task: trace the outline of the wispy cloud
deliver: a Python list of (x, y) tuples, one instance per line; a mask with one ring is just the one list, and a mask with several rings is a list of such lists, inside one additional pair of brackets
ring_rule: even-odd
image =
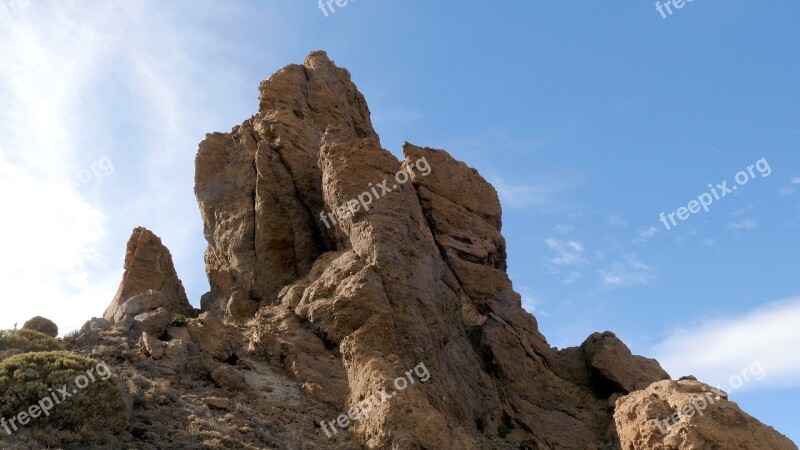
[(726, 225), (727, 228), (735, 230), (753, 230), (758, 229), (758, 222), (753, 219), (745, 219), (740, 221), (731, 222)]
[(551, 173), (546, 175), (527, 175), (525, 181), (521, 182), (511, 175), (505, 174), (501, 176), (488, 175), (487, 179), (491, 182), (497, 191), (503, 206), (513, 209), (523, 209), (534, 208), (539, 211), (548, 212), (563, 212), (575, 207), (564, 199), (569, 192), (574, 190), (584, 183), (584, 177), (579, 171), (568, 170), (556, 175)]
[[(211, 118), (230, 107), (229, 91), (234, 83), (222, 67), (205, 67), (202, 71), (192, 64), (193, 52), (215, 46), (213, 35), (188, 25), (188, 14), (178, 14), (161, 4), (145, 1), (132, 3), (56, 2), (32, 2), (12, 18), (5, 18), (0, 33), (0, 148), (0, 205), (10, 219), (0, 222), (0, 245), (4, 256), (0, 266), (0, 279), (7, 301), (0, 323), (2, 329), (37, 315), (51, 316), (65, 332), (102, 313), (113, 296), (121, 276), (124, 245), (132, 228), (140, 224), (152, 228), (172, 250), (179, 271), (202, 280), (202, 231), (191, 189), (193, 182), (193, 158), (197, 143), (207, 131), (223, 128)], [(80, 185), (80, 171), (106, 155), (116, 167), (114, 174)], [(211, 95), (212, 91), (222, 98), (212, 109), (195, 103)]]
[(601, 288), (608, 289), (648, 284), (654, 278), (653, 269), (649, 266), (642, 262), (634, 255), (627, 255), (620, 260), (614, 262), (608, 267), (604, 269), (596, 269), (601, 278)]
[(564, 284), (573, 284), (580, 280), (582, 278), (582, 274), (580, 272), (576, 271), (571, 271), (568, 275), (562, 282)]
[(623, 218), (619, 216), (613, 215), (612, 215), (607, 218), (607, 223), (612, 226), (624, 228), (628, 226), (628, 222)]
[(800, 186), (800, 177), (795, 177), (790, 180), (788, 185), (780, 188), (778, 191), (779, 195), (786, 196), (794, 194)]
[(555, 231), (560, 234), (564, 235), (568, 235), (569, 234), (575, 229), (574, 225), (561, 224), (557, 224), (555, 227)]
[(577, 241), (565, 241), (551, 238), (544, 241), (549, 249), (553, 251), (555, 255), (545, 259), (548, 264), (556, 266), (575, 266), (585, 264), (587, 261), (583, 254), (585, 250), (582, 244)]
[(651, 226), (648, 228), (640, 231), (635, 239), (634, 238), (634, 243), (644, 243), (648, 241), (656, 235), (660, 230), (654, 226)]
[(766, 376), (762, 382), (746, 384), (743, 388), (758, 388), (770, 385), (800, 386), (800, 353), (796, 349), (800, 336), (800, 296), (768, 304), (743, 314), (723, 317), (719, 316), (711, 317), (696, 326), (676, 329), (653, 349), (653, 354), (673, 377), (692, 374), (708, 384), (725, 386), (729, 384), (729, 379), (757, 361), (763, 366)]

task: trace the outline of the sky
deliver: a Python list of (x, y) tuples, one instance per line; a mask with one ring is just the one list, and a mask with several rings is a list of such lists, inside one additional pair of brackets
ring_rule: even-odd
[(37, 314), (55, 319), (64, 333), (103, 313), (120, 282), (125, 245), (133, 228), (144, 225), (159, 235), (170, 250), (193, 305), (208, 288), (203, 262), (202, 224), (193, 191), (193, 159), (204, 133), (229, 130), (257, 111), (257, 83), (287, 64), (301, 63), (308, 52), (322, 48), (338, 65), (347, 67), (367, 100), (383, 146), (400, 158), (402, 141), (443, 149), (475, 168), (495, 185), (501, 198), (511, 279), (551, 345), (561, 348), (578, 345), (594, 331), (613, 330), (635, 353), (657, 358), (674, 378), (691, 374), (726, 391), (744, 410), (800, 443), (800, 423), (792, 406), (800, 401), (800, 291), (797, 280), (800, 221), (800, 27), (800, 2), (786, 0), (713, 2), (700, 0), (659, 11), (652, 2), (505, 2), (501, 3), (359, 0), (324, 10), (311, 0), (231, 1), (88, 1), (0, 0), (0, 283), (3, 287), (0, 328), (10, 328)]

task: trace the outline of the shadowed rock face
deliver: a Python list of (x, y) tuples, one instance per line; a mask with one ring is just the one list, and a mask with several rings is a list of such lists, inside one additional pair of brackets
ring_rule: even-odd
[[(247, 323), (251, 353), (290, 373), (310, 397), (345, 412), (385, 390), (397, 392), (359, 416), (356, 428), (370, 448), (418, 449), (481, 448), (582, 449), (618, 448), (613, 415), (614, 399), (669, 377), (657, 362), (634, 355), (612, 333), (594, 334), (580, 347), (556, 351), (539, 332), (535, 318), (524, 310), (506, 272), (506, 244), (501, 232), (501, 208), (496, 191), (478, 172), (442, 151), (405, 143), (403, 162), (382, 148), (371, 123), (369, 110), (346, 70), (336, 67), (323, 52), (313, 52), (302, 65), (286, 66), (260, 85), (259, 112), (228, 133), (210, 133), (200, 145), (196, 160), (196, 191), (208, 244), (205, 259), (211, 289), (202, 299), (203, 310), (231, 322)], [(417, 380), (404, 390), (397, 387), (397, 377), (414, 378), (410, 370), (423, 364), (430, 377), (425, 381)], [(371, 203), (355, 208), (352, 199), (373, 191)], [(353, 210), (331, 220), (325, 213), (345, 212), (349, 204)], [(397, 171), (408, 172), (408, 183), (402, 183)]]

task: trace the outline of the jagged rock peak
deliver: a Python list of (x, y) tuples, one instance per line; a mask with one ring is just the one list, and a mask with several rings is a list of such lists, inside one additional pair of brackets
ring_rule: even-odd
[[(368, 105), (345, 69), (337, 68), (324, 52), (312, 52), (302, 65), (286, 66), (260, 85), (259, 112), (227, 133), (212, 133), (200, 145), (196, 160), (196, 191), (208, 244), (205, 259), (211, 289), (201, 300), (204, 312), (236, 322), (248, 329), (248, 352), (293, 377), (310, 400), (357, 417), (356, 429), (369, 448), (558, 449), (620, 448), (616, 430), (625, 429), (627, 416), (614, 421), (614, 400), (669, 377), (656, 361), (634, 355), (613, 333), (593, 334), (582, 346), (560, 350), (552, 348), (538, 330), (536, 319), (523, 309), (506, 271), (506, 243), (502, 235), (501, 205), (496, 191), (477, 171), (442, 151), (405, 143), (403, 162), (384, 149), (370, 122)], [(364, 402), (385, 389), (396, 392), (362, 414)], [(320, 434), (348, 426), (322, 423)]]
[(128, 329), (136, 323), (170, 322), (175, 314), (194, 315), (194, 309), (189, 302), (183, 285), (176, 272), (170, 252), (162, 243), (160, 238), (146, 228), (138, 227), (133, 232), (128, 242), (123, 266), (124, 272), (118, 291), (104, 314), (105, 319), (117, 325), (123, 324)]

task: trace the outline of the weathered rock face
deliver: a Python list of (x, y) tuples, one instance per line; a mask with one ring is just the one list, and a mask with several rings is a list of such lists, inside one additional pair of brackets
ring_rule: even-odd
[(365, 100), (350, 81), (348, 71), (335, 67), (323, 54), (311, 54), (304, 65), (290, 65), (260, 86), (260, 112), (229, 133), (210, 134), (200, 145), (196, 163), (196, 192), (205, 226), (205, 236), (210, 243), (205, 256), (211, 291), (202, 300), (203, 310), (224, 312), (233, 318), (251, 318), (261, 304), (274, 302), (279, 291), (308, 272), (319, 255), (333, 247), (330, 233), (317, 218), (323, 209), (321, 173), (318, 163), (320, 141), (327, 125), (336, 124), (343, 127), (349, 136), (377, 138), (369, 120), (369, 112)]
[(125, 271), (116, 295), (104, 315), (104, 319), (127, 330), (135, 326), (139, 332), (145, 331), (156, 335), (162, 333), (175, 315), (180, 314), (188, 316), (194, 315), (194, 308), (190, 305), (183, 286), (176, 273), (170, 252), (161, 242), (159, 238), (149, 230), (140, 227), (135, 229), (127, 245), (124, 267)]
[(634, 392), (617, 400), (614, 416), (621, 445), (623, 450), (653, 449), (673, 449), (690, 450), (713, 449), (750, 449), (797, 450), (797, 446), (784, 436), (743, 412), (735, 403), (729, 401), (726, 394), (698, 381), (690, 380), (656, 382), (643, 390)]
[[(313, 52), (302, 65), (287, 66), (261, 85), (259, 112), (229, 133), (209, 134), (200, 145), (196, 161), (196, 191), (205, 226), (207, 271), (211, 288), (201, 302), (207, 317), (249, 324), (249, 352), (290, 374), (311, 398), (357, 418), (355, 429), (371, 449), (462, 448), (594, 449), (619, 447), (613, 417), (614, 399), (669, 377), (657, 362), (633, 355), (612, 333), (594, 334), (580, 347), (556, 351), (539, 332), (535, 318), (526, 312), (506, 273), (506, 244), (501, 232), (501, 208), (496, 191), (479, 173), (442, 151), (405, 144), (403, 162), (381, 147), (369, 119), (369, 110), (346, 70), (337, 68), (323, 52)], [(380, 398), (364, 413), (364, 401)]]

